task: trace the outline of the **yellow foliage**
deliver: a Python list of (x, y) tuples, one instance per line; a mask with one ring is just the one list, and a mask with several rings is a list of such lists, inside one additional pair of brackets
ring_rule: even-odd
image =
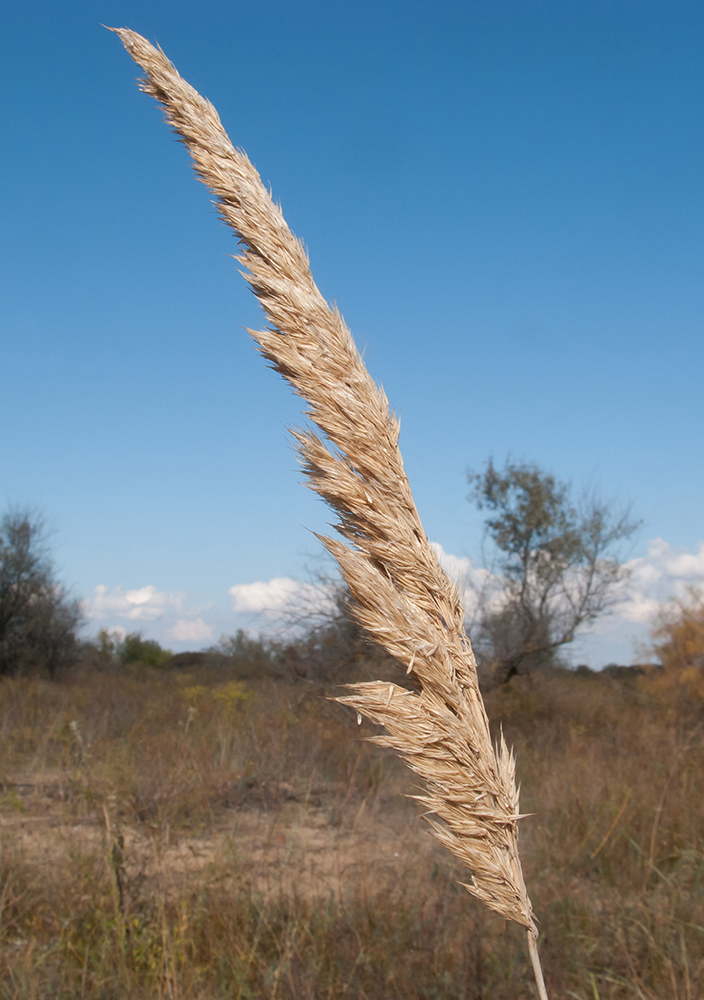
[(181, 698), (190, 705), (192, 705), (199, 701), (209, 693), (207, 688), (202, 685), (197, 684), (182, 688), (179, 693)]
[(254, 698), (254, 693), (244, 682), (238, 681), (230, 681), (217, 687), (212, 693), (213, 699), (221, 704), (224, 709), (228, 712), (233, 712), (237, 707), (245, 704)]
[(214, 702), (229, 715), (255, 698), (255, 693), (242, 681), (229, 681), (210, 689), (200, 684), (192, 684), (181, 687), (178, 693), (180, 698), (193, 708), (198, 704), (201, 708), (206, 700)]
[(693, 705), (704, 706), (704, 596), (691, 588), (686, 599), (673, 599), (659, 616), (651, 632), (654, 641), (650, 651), (662, 665), (662, 671), (649, 679), (648, 686), (655, 692), (667, 697), (684, 700)]

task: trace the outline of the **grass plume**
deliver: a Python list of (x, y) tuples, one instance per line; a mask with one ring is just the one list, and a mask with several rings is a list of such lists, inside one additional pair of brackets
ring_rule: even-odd
[(425, 535), (412, 495), (398, 446), (399, 426), (384, 394), (367, 371), (339, 312), (328, 305), (314, 282), (303, 245), (295, 238), (245, 153), (233, 147), (213, 106), (184, 81), (163, 53), (130, 29), (114, 29), (131, 56), (147, 74), (140, 87), (163, 103), (168, 121), (189, 149), (198, 176), (215, 195), (219, 213), (240, 239), (245, 276), (265, 311), (270, 327), (252, 333), (262, 354), (308, 404), (307, 414), (320, 431), (294, 431), (302, 463), (312, 488), (327, 501), (339, 518), (336, 528), (348, 544), (321, 536), (321, 541), (335, 558), (354, 596), (358, 620), (380, 644), (415, 676), (418, 691), (380, 682), (357, 684), (340, 700), (387, 730), (376, 741), (397, 751), (426, 783), (425, 795), (418, 796), (430, 815), (433, 834), (469, 867), (468, 890), (502, 916), (525, 926), (540, 996), (546, 998), (537, 951), (537, 932), (517, 850), (519, 809), (514, 760), (503, 739), (495, 749), (477, 680), (476, 663), (463, 626), (464, 613), (457, 586), (448, 579)]

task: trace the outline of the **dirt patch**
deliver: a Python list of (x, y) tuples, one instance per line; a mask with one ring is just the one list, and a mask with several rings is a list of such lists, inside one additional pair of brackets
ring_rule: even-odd
[(203, 833), (172, 833), (167, 825), (160, 830), (111, 822), (108, 811), (78, 821), (67, 819), (59, 797), (34, 796), (32, 814), (4, 810), (0, 815), (0, 836), (3, 848), (29, 864), (52, 865), (67, 856), (102, 856), (114, 863), (115, 843), (119, 843), (119, 864), (129, 880), (147, 881), (162, 888), (177, 890), (185, 880), (244, 883), (262, 895), (336, 896), (353, 885), (387, 883), (395, 871), (408, 870), (409, 856), (428, 862), (441, 852), (421, 822), (405, 804), (382, 813), (365, 799), (328, 808), (299, 802), (289, 785), (288, 789), (268, 790), (269, 802), (275, 791), (278, 802), (275, 808), (242, 807), (223, 811), (224, 816)]

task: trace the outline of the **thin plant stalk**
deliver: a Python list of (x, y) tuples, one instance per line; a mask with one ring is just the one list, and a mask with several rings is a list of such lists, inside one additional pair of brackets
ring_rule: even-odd
[(386, 730), (374, 742), (393, 748), (424, 781), (424, 793), (418, 796), (435, 837), (468, 866), (467, 889), (496, 912), (526, 928), (530, 958), (541, 1000), (547, 1000), (537, 947), (538, 935), (518, 853), (519, 796), (515, 780), (515, 761), (502, 736), (494, 748), (478, 683), (476, 664), (464, 627), (464, 613), (458, 587), (449, 579), (424, 533), (403, 465), (398, 443), (399, 425), (382, 390), (373, 381), (338, 310), (329, 306), (314, 282), (304, 246), (296, 239), (247, 156), (232, 145), (213, 106), (184, 81), (164, 54), (132, 30), (114, 29), (132, 58), (147, 73), (139, 86), (163, 104), (168, 122), (187, 146), (199, 177), (214, 194), (219, 214), (240, 240), (243, 273), (267, 315), (268, 329), (250, 332), (262, 354), (308, 404), (306, 414), (317, 428), (293, 431), (310, 487), (326, 500), (339, 519), (335, 527), (345, 541), (318, 536), (337, 562), (355, 600), (355, 615), (362, 626), (415, 677), (417, 691), (380, 681), (349, 685), (349, 693), (338, 699)]

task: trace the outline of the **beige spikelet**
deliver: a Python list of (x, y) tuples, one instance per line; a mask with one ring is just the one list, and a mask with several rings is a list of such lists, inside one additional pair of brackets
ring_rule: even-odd
[(238, 259), (247, 269), (245, 276), (266, 312), (270, 328), (252, 333), (262, 353), (309, 404), (307, 413), (326, 438), (311, 432), (295, 432), (302, 461), (311, 485), (339, 516), (338, 530), (350, 545), (328, 538), (320, 539), (336, 559), (356, 601), (359, 621), (418, 681), (420, 693), (382, 682), (351, 685), (351, 693), (339, 699), (386, 730), (376, 741), (397, 751), (425, 782), (426, 794), (419, 797), (432, 817), (433, 834), (469, 867), (468, 890), (500, 914), (525, 926), (540, 996), (547, 999), (536, 947), (537, 934), (517, 849), (518, 796), (513, 756), (502, 739), (495, 751), (478, 685), (475, 660), (463, 626), (463, 610), (458, 589), (446, 576), (423, 530), (403, 466), (398, 443), (399, 427), (385, 396), (367, 372), (341, 315), (327, 304), (313, 281), (306, 252), (289, 228), (246, 155), (233, 147), (214, 108), (183, 80), (165, 55), (129, 29), (113, 29), (147, 76), (139, 85), (164, 105), (168, 122), (186, 143), (200, 178), (216, 196), (219, 213), (237, 235), (243, 249)]

